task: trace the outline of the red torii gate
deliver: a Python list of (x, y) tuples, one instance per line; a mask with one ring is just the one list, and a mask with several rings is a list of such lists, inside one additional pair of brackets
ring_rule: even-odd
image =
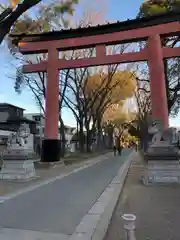
[[(59, 148), (60, 144), (58, 138), (59, 104), (59, 70), (64, 69), (113, 64), (144, 61), (148, 61), (149, 66), (151, 95), (152, 111), (153, 117), (162, 121), (165, 128), (168, 128), (168, 111), (165, 84), (164, 64), (163, 59), (171, 58), (180, 56), (180, 47), (174, 48), (162, 47), (161, 42), (162, 37), (176, 36), (180, 34), (180, 13), (170, 13), (152, 17), (144, 18), (115, 23), (99, 26), (50, 32), (46, 33), (28, 35), (24, 34), (20, 35), (10, 35), (14, 40), (19, 43), (19, 49), (22, 54), (42, 53), (48, 53), (48, 60), (36, 64), (24, 65), (24, 73), (47, 72), (48, 77), (46, 93), (45, 120), (45, 138), (43, 144), (42, 161), (60, 161)], [(138, 41), (147, 41), (147, 47), (140, 52), (136, 52), (112, 55), (106, 55), (106, 46), (116, 44), (134, 42)], [(96, 56), (94, 57), (75, 60), (69, 60), (59, 59), (59, 51), (78, 49), (88, 48), (95, 47), (96, 51)]]

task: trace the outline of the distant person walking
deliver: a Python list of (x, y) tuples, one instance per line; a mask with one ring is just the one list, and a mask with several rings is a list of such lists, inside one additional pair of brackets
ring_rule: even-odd
[(117, 154), (117, 152), (120, 157), (121, 155), (122, 149), (120, 141), (120, 139), (117, 135), (113, 140), (113, 146), (114, 156), (118, 155)]
[(117, 143), (117, 136), (114, 135), (113, 138), (113, 146), (114, 156), (116, 156), (118, 150)]
[(113, 147), (114, 156), (116, 156), (116, 154), (117, 150), (115, 144)]
[(120, 139), (118, 137), (117, 141), (117, 145), (118, 155), (121, 156), (122, 150), (122, 145)]

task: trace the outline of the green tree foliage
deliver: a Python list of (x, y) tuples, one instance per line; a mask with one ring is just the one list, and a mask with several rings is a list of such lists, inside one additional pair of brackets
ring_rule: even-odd
[(161, 14), (165, 13), (169, 11), (180, 11), (180, 0), (148, 0), (150, 1), (146, 1), (141, 5), (140, 10), (138, 16), (139, 17), (145, 17), (154, 15)]

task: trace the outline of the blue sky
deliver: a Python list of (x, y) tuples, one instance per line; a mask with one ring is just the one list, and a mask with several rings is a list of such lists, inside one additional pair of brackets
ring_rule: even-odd
[[(17, 105), (26, 109), (26, 112), (38, 112), (39, 110), (30, 91), (25, 88), (20, 96), (14, 90), (14, 80), (8, 77), (11, 76), (15, 76), (15, 70), (11, 63), (12, 62), (12, 58), (6, 49), (5, 45), (0, 45), (0, 98), (0, 102), (6, 102)], [(140, 4), (144, 1), (140, 0), (109, 0), (107, 4), (106, 14), (105, 18), (110, 21), (118, 20), (120, 21), (135, 18), (137, 14)], [(65, 124), (74, 126), (76, 125), (71, 112), (66, 109), (62, 113)], [(178, 124), (179, 116), (178, 118), (171, 120), (171, 124), (176, 125)], [(80, 17), (82, 11), (81, 6), (77, 8), (77, 12)], [(1, 3), (9, 2), (6, 0), (1, 0)], [(86, 0), (82, 0), (83, 2)], [(45, 0), (48, 1), (50, 0)], [(97, 1), (99, 0), (94, 0)]]

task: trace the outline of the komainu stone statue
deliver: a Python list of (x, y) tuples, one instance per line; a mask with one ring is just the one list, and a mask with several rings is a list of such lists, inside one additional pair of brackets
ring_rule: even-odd
[(3, 159), (6, 160), (16, 160), (17, 158), (20, 160), (30, 159), (34, 158), (34, 151), (32, 147), (30, 147), (29, 142), (30, 141), (32, 140), (33, 136), (31, 136), (29, 126), (28, 124), (22, 123), (17, 131), (17, 132), (11, 134), (8, 139), (7, 144), (7, 152), (6, 150), (3, 154)]
[(180, 156), (179, 146), (180, 140), (180, 135), (179, 131), (175, 128), (173, 128), (163, 129), (162, 125), (160, 121), (153, 121), (151, 125), (149, 126), (148, 131), (149, 133), (152, 137), (151, 141), (149, 144), (148, 150), (146, 154), (145, 153), (145, 158), (147, 161), (152, 160), (179, 160)]
[(7, 180), (28, 180), (33, 179), (36, 175), (33, 161), (35, 156), (32, 145), (33, 145), (33, 136), (30, 132), (29, 125), (25, 123), (24, 123), (22, 124), (21, 124), (17, 132), (14, 133), (9, 136), (7, 144), (7, 150), (6, 150), (2, 153), (2, 157), (3, 163), (0, 173), (0, 179)]
[(177, 128), (172, 128), (164, 129), (160, 121), (154, 121), (151, 122), (149, 125), (148, 131), (151, 136), (151, 140), (149, 144), (147, 152), (145, 154), (145, 159), (147, 163), (144, 173), (143, 178), (143, 183), (146, 185), (154, 183), (180, 183), (180, 163), (179, 165), (180, 153), (179, 147), (180, 139), (180, 134)]
[(26, 124), (21, 124), (17, 132), (16, 133), (12, 133), (8, 138), (7, 145), (9, 149), (10, 147), (10, 149), (14, 146), (19, 147), (23, 147), (24, 149), (26, 142), (27, 144), (27, 140), (30, 135), (30, 130), (28, 125)]

